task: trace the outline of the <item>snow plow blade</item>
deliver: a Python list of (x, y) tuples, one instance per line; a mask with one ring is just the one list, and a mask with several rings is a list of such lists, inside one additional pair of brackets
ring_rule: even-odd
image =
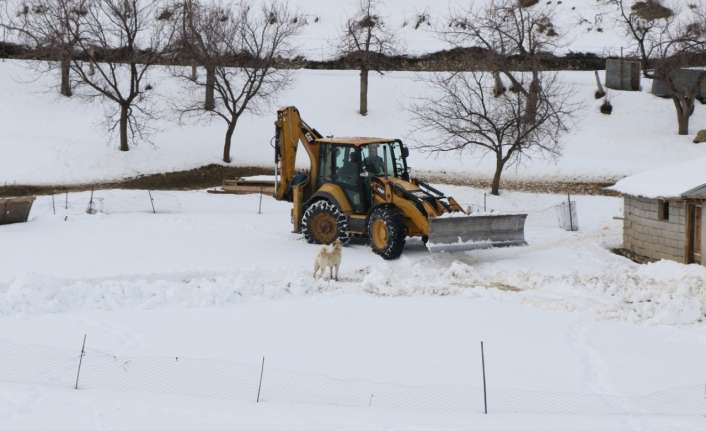
[(461, 217), (438, 218), (430, 220), (430, 232), (426, 247), (432, 252), (471, 250), (498, 247), (526, 246), (524, 230), (527, 214), (513, 214), (511, 215), (485, 215)]

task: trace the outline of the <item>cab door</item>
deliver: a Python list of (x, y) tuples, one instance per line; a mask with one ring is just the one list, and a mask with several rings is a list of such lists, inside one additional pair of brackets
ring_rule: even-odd
[(363, 190), (363, 179), (361, 175), (360, 151), (355, 146), (349, 145), (326, 145), (321, 148), (320, 155), (321, 153), (321, 168), (318, 183), (318, 187), (326, 183), (332, 183), (338, 185), (342, 189), (349, 201), (355, 213), (363, 213), (367, 211), (368, 203), (368, 199)]

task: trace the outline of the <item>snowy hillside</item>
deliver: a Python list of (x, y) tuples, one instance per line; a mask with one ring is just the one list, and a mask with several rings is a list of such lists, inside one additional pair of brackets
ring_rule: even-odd
[[(480, 8), (492, 0), (476, 0), (471, 2), (459, 0), (387, 0), (382, 3), (380, 10), (389, 30), (393, 32), (400, 44), (400, 52), (415, 55), (433, 52), (450, 48), (439, 36), (437, 30), (443, 31), (448, 25), (450, 11), (464, 11), (471, 5), (475, 8)], [(540, 5), (554, 8), (557, 19), (557, 25), (568, 37), (562, 52), (588, 52), (604, 55), (619, 55), (621, 46), (627, 47), (627, 40), (621, 31), (615, 24), (616, 13), (614, 7), (607, 6), (603, 0), (573, 0), (553, 1), (543, 0)], [(307, 23), (298, 39), (299, 52), (311, 60), (331, 59), (337, 56), (337, 41), (346, 19), (354, 14), (359, 4), (359, 0), (337, 0), (334, 8), (330, 0), (289, 0), (289, 6), (305, 15)]]
[[(471, 2), (463, 0), (383, 0), (379, 11), (388, 29), (395, 34), (400, 54), (417, 55), (450, 49), (437, 32), (447, 29), (450, 11), (465, 11), (471, 4), (475, 8), (480, 8), (494, 0), (476, 0)], [(542, 0), (540, 7), (545, 6), (555, 11), (556, 25), (567, 37), (561, 52), (587, 52), (603, 55), (619, 55), (621, 46), (628, 46), (627, 39), (615, 24), (616, 9), (607, 5), (605, 0), (562, 0), (558, 1)], [(338, 57), (339, 38), (347, 19), (356, 14), (360, 0), (287, 0), (287, 4), (297, 13), (303, 15), (305, 24), (296, 39), (297, 53), (311, 60), (328, 60)], [(14, 3), (23, 4), (22, 0), (7, 0), (8, 5)], [(253, 4), (263, 3), (263, 0), (253, 0)]]
[[(171, 107), (178, 97), (202, 97), (184, 88), (164, 70), (157, 70), (150, 79), (155, 88), (156, 100), (162, 120), (153, 125), (152, 144), (144, 143), (127, 153), (117, 151), (116, 139), (109, 140), (104, 127), (103, 106), (96, 102), (88, 104), (78, 98), (68, 100), (55, 94), (52, 88), (56, 83), (51, 76), (38, 77), (22, 63), (14, 61), (0, 62), (0, 128), (3, 132), (0, 141), (0, 184), (89, 183), (142, 174), (197, 167), (208, 163), (219, 163), (224, 131), (223, 123), (218, 119), (210, 123), (194, 120), (179, 124)], [(575, 87), (575, 101), (581, 104), (571, 131), (563, 140), (564, 154), (558, 160), (528, 159), (521, 168), (507, 170), (506, 178), (531, 178), (594, 179), (621, 177), (670, 163), (706, 157), (706, 146), (692, 145), (690, 137), (677, 137), (674, 109), (672, 101), (655, 98), (645, 91), (635, 93), (610, 91), (609, 96), (616, 109), (611, 117), (600, 114), (593, 96), (596, 84), (591, 72), (561, 72), (562, 80)], [(357, 74), (352, 71), (319, 71), (302, 70), (294, 72), (294, 85), (279, 97), (277, 104), (263, 109), (260, 115), (250, 115), (243, 118), (236, 132), (232, 155), (236, 164), (272, 166), (273, 155), (270, 141), (274, 133), (273, 123), (277, 105), (296, 105), (305, 120), (326, 135), (375, 135), (387, 137), (400, 137), (412, 146), (420, 140), (407, 108), (421, 95), (428, 91), (423, 74), (397, 72), (371, 76), (369, 117), (363, 118), (356, 114)], [(410, 164), (418, 171), (446, 172), (469, 177), (489, 177), (495, 162), (479, 154), (447, 155), (439, 159), (413, 150)], [(706, 128), (706, 107), (698, 104), (692, 122), (692, 132)]]

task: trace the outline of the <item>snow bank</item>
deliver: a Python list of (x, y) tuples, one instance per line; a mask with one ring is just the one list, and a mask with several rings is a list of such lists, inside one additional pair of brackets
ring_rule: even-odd
[(18, 276), (6, 284), (0, 284), (0, 316), (8, 316), (100, 310), (145, 309), (184, 307), (224, 306), (262, 299), (358, 293), (384, 297), (458, 296), (478, 298), (501, 298), (505, 301), (518, 302), (556, 311), (588, 311), (600, 318), (657, 324), (689, 324), (702, 322), (706, 314), (706, 267), (688, 266), (665, 261), (642, 266), (619, 263), (595, 272), (568, 271), (563, 274), (551, 274), (524, 269), (511, 272), (489, 265), (476, 266), (454, 260), (445, 266), (429, 258), (421, 261), (409, 259), (394, 269), (384, 264), (360, 268), (347, 274), (337, 283), (326, 280), (314, 281), (308, 271), (285, 274), (254, 269), (228, 273), (208, 273), (156, 274), (150, 277), (73, 280), (33, 274)]

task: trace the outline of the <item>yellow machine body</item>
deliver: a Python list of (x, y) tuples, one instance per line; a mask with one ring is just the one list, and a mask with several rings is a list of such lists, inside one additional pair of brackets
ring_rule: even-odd
[[(457, 248), (476, 248), (480, 245), (524, 245), (524, 222), (526, 215), (503, 216), (469, 216), (457, 201), (425, 183), (409, 177), (407, 162), (408, 149), (397, 139), (355, 137), (351, 138), (324, 137), (315, 129), (306, 124), (294, 106), (278, 110), (276, 123), (275, 150), (276, 177), (274, 198), (293, 202), (292, 223), (294, 232), (303, 232), (311, 242), (327, 242), (336, 237), (332, 231), (338, 229), (337, 237), (342, 238), (341, 229), (346, 229), (345, 237), (369, 237), (375, 251), (392, 241), (391, 235), (404, 242), (404, 237), (420, 237), (425, 240), (437, 238), (456, 244)], [(361, 172), (355, 172), (350, 183), (336, 178), (332, 173), (343, 163), (350, 157), (350, 166), (355, 163), (356, 153)], [(296, 170), (297, 150), (301, 144), (309, 158), (309, 168), (301, 171)], [(378, 253), (387, 258), (397, 257), (402, 250), (390, 253)], [(371, 170), (364, 169), (370, 163)], [(390, 224), (402, 224), (402, 228)], [(362, 155), (368, 155), (363, 162)], [(380, 156), (380, 148), (385, 151)]]

